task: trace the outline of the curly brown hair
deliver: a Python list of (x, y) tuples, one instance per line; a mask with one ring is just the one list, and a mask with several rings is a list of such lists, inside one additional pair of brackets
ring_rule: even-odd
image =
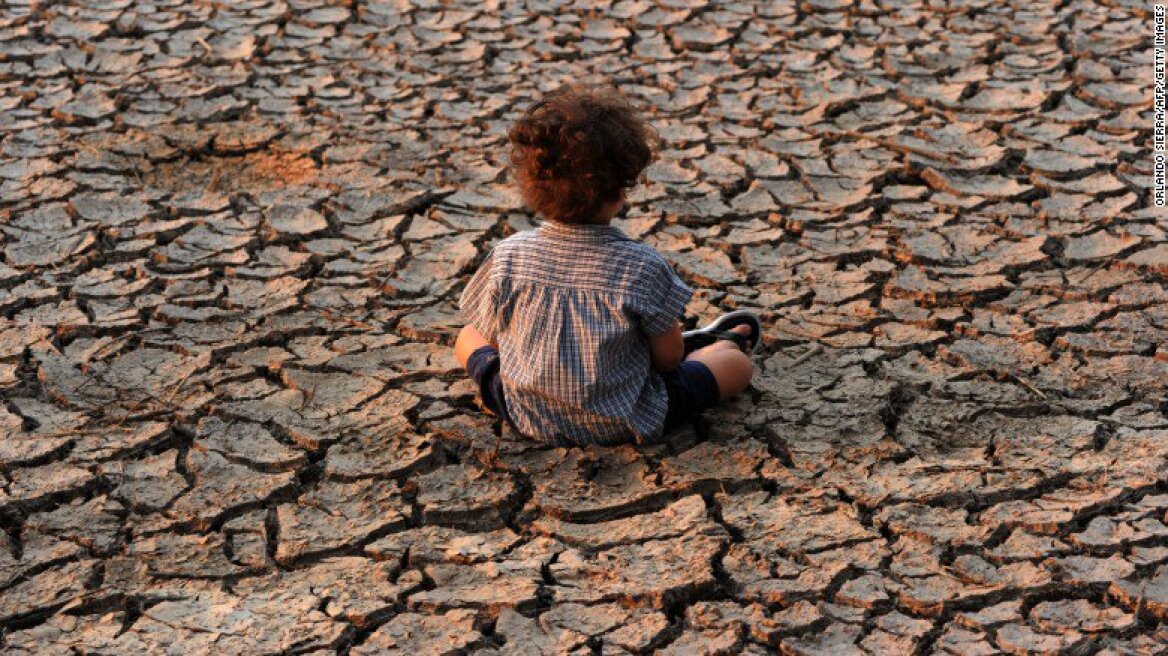
[(604, 206), (617, 200), (623, 190), (634, 187), (640, 175), (653, 159), (658, 137), (630, 101), (613, 87), (606, 85), (569, 84), (549, 93), (528, 108), (509, 130), (510, 159), (520, 191), (529, 208), (550, 221), (578, 224), (595, 222)]

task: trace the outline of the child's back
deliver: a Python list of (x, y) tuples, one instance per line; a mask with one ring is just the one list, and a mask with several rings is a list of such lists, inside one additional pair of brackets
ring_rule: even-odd
[(572, 225), (549, 222), (534, 230), (524, 231), (499, 242), (465, 290), (461, 301), (464, 314), (488, 341), (498, 344), (501, 376), (510, 418), (522, 433), (551, 440), (581, 443), (615, 443), (652, 438), (660, 432), (668, 401), (663, 379), (652, 370), (648, 336), (663, 333), (675, 324), (691, 294), (660, 255), (609, 225)]
[[(456, 339), (455, 355), (478, 385), (482, 403), (526, 436), (561, 444), (603, 444), (656, 441), (666, 428), (679, 424), (722, 398), (728, 398), (746, 388), (753, 370), (747, 355), (723, 341), (687, 353), (679, 319), (691, 292), (659, 254), (609, 225), (652, 157), (652, 131), (622, 95), (609, 90), (570, 86), (551, 93), (531, 106), (508, 132), (513, 173), (527, 206), (547, 221), (538, 228), (499, 241), (468, 284), (460, 301), (467, 324)], [(754, 344), (762, 332), (755, 322)]]

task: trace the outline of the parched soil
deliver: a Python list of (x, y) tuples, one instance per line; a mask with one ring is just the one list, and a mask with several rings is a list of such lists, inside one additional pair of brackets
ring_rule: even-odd
[[(1168, 648), (1168, 221), (1151, 205), (1151, 14), (1143, 2), (715, 2), (643, 0), (577, 7), (548, 3), (256, 2), (4, 3), (0, 16), (0, 652), (11, 654), (265, 653), (419, 654), (1155, 654)], [(460, 324), (455, 303), (468, 276), (496, 240), (534, 224), (507, 182), (506, 127), (542, 89), (607, 77), (644, 105), (664, 145), (618, 227), (660, 250), (697, 292), (687, 311), (692, 326), (734, 307), (759, 311), (767, 327), (752, 391), (653, 447), (563, 449), (519, 439), (482, 411), (448, 348)]]

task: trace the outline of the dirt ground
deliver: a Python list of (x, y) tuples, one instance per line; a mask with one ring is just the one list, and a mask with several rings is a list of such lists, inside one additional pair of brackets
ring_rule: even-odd
[[(1168, 221), (1151, 206), (1151, 15), (1141, 2), (840, 1), (740, 2), (634, 0), (594, 6), (556, 2), (113, 2), (4, 4), (0, 14), (0, 651), (10, 654), (646, 654), (1154, 654), (1168, 649)], [(687, 311), (693, 326), (735, 307), (759, 311), (768, 326), (751, 392), (655, 447), (562, 449), (519, 439), (477, 409), (473, 387), (450, 356), (460, 289), (495, 240), (535, 224), (507, 183), (504, 136), (511, 119), (540, 93), (570, 80), (610, 79), (645, 106), (665, 145), (618, 227), (659, 249), (697, 292)]]

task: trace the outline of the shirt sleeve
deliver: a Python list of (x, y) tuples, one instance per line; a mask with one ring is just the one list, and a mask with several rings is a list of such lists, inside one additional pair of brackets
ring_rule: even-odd
[(656, 336), (664, 333), (673, 327), (675, 321), (679, 320), (693, 292), (676, 274), (671, 266), (658, 255), (644, 282), (640, 296), (633, 304), (633, 312), (640, 322), (641, 328), (648, 336)]
[(493, 250), (473, 275), (461, 294), (459, 305), (462, 318), (466, 323), (475, 327), (486, 340), (492, 344), (497, 343), (499, 326), (498, 315), (498, 285), (493, 273)]

